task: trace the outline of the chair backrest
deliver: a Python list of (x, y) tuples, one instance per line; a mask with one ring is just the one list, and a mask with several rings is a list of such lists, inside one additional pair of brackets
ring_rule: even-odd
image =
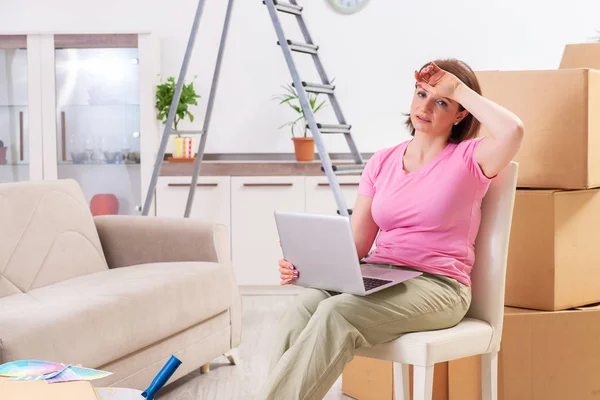
[(108, 269), (99, 238), (89, 207), (77, 182), (73, 180), (36, 181), (0, 184), (0, 254), (0, 298), (87, 274)]
[(488, 351), (499, 349), (501, 338), (504, 313), (505, 285), (509, 242), (516, 189), (518, 169), (518, 164), (513, 161), (508, 164), (498, 176), (494, 178), (482, 202), (481, 222), (475, 245), (475, 261), (471, 275), (472, 287), (472, 301), (467, 316), (488, 322), (493, 328), (493, 335)]

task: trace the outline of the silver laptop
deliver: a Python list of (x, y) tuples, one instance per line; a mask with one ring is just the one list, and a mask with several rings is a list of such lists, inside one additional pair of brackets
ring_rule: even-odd
[(356, 250), (349, 218), (342, 216), (335, 216), (316, 214), (275, 211), (275, 218), (284, 258), (294, 265), (299, 272), (299, 278), (291, 283), (304, 287), (308, 287), (364, 296), (371, 294), (420, 275), (421, 272), (374, 267), (360, 264)]

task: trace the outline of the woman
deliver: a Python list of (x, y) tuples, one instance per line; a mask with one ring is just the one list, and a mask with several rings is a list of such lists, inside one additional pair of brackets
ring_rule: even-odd
[[(290, 400), (295, 399), (322, 399), (353, 357), (355, 349), (392, 340), (407, 332), (441, 329), (454, 326), (465, 316), (471, 302), (470, 275), (474, 260), (474, 242), (479, 228), (481, 202), (492, 180), (514, 157), (522, 141), (523, 125), (517, 116), (482, 96), (476, 76), (465, 63), (455, 60), (439, 60), (428, 64), (415, 74), (416, 86), (407, 124), (413, 138), (396, 146), (376, 152), (368, 162), (362, 175), (351, 221), (358, 256), (363, 262), (391, 268), (409, 268), (421, 271), (423, 275), (365, 297), (308, 289), (298, 296), (282, 321), (271, 364), (270, 375), (258, 395), (258, 399)], [(279, 266), (282, 284), (288, 284), (299, 275), (289, 262), (281, 260)], [(488, 129), (489, 136), (476, 138), (481, 123)], [(376, 249), (367, 256), (378, 233)]]

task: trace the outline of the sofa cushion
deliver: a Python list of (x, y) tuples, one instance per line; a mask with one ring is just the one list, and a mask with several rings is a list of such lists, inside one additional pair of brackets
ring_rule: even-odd
[(50, 284), (90, 273), (107, 270), (108, 268), (90, 210), (79, 186), (74, 180), (55, 180), (12, 183), (0, 185), (0, 264), (0, 298), (11, 295), (20, 291), (24, 292)]
[(232, 284), (226, 268), (220, 264), (209, 262), (180, 262), (176, 263), (154, 263), (114, 269), (79, 277), (24, 293), (0, 298), (0, 337), (4, 343), (4, 360), (27, 359), (42, 359), (59, 362), (78, 363), (88, 367), (99, 367), (177, 333), (228, 309), (232, 300)]

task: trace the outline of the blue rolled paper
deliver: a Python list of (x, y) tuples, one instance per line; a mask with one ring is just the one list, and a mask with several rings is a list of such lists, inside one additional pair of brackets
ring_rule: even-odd
[(171, 377), (175, 371), (182, 363), (179, 359), (174, 356), (171, 356), (167, 363), (163, 367), (156, 376), (150, 385), (141, 395), (148, 400), (154, 400), (156, 394), (158, 393)]

